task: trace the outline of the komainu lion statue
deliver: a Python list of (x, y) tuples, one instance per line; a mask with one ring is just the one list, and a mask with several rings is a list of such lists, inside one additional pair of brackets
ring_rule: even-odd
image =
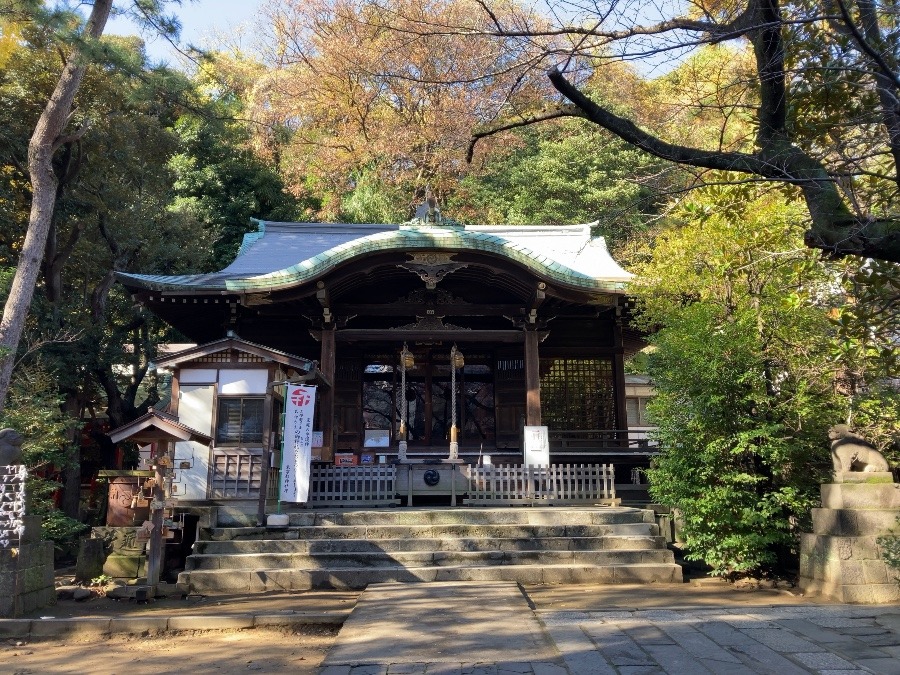
[(833, 466), (836, 473), (852, 471), (879, 472), (891, 471), (888, 463), (884, 456), (869, 442), (863, 438), (853, 433), (848, 425), (840, 424), (829, 428), (829, 437), (831, 444)]
[(16, 430), (9, 428), (5, 428), (0, 431), (0, 466), (12, 465), (21, 463), (22, 459), (22, 449), (23, 437)]

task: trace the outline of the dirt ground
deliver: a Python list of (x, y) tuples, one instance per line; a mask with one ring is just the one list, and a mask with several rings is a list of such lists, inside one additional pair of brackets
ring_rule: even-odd
[(297, 631), (260, 628), (236, 631), (192, 631), (149, 636), (116, 636), (109, 638), (76, 638), (36, 640), (26, 639), (0, 641), (0, 672), (4, 675), (84, 674), (99, 675), (156, 675), (162, 673), (177, 673), (230, 675), (247, 672), (314, 674), (339, 631), (339, 626), (317, 625), (300, 627)]

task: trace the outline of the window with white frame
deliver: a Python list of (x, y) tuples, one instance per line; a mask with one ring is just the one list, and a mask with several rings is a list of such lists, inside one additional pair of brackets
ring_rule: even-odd
[(626, 406), (627, 422), (629, 427), (636, 427), (653, 426), (649, 420), (647, 415), (646, 408), (647, 402), (651, 399), (648, 397), (626, 397)]

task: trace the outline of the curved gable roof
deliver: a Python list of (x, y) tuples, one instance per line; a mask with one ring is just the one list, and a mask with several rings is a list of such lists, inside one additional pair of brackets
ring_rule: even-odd
[(510, 260), (549, 280), (585, 290), (620, 291), (632, 275), (620, 267), (610, 256), (603, 237), (590, 238), (590, 224), (569, 226), (467, 226), (423, 224), (417, 221), (407, 225), (292, 223), (260, 222), (258, 231), (246, 235), (235, 260), (219, 273), (175, 276), (119, 274), (119, 279), (127, 286), (157, 290), (192, 290), (248, 292), (276, 290), (309, 282), (354, 259), (375, 253), (432, 250), (451, 252), (478, 251)]

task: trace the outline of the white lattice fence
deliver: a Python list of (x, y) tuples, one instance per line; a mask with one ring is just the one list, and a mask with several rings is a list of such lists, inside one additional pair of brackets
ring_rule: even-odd
[(310, 503), (314, 505), (354, 506), (365, 505), (389, 505), (401, 503), (396, 494), (396, 468), (391, 465), (372, 465), (370, 466), (314, 466), (311, 471), (310, 486)]
[(480, 467), (469, 467), (469, 497), (463, 502), (469, 505), (538, 505), (561, 504), (617, 504), (621, 502), (615, 497), (614, 468), (612, 464), (594, 465), (551, 465), (543, 467), (534, 467), (518, 465), (507, 465)]

